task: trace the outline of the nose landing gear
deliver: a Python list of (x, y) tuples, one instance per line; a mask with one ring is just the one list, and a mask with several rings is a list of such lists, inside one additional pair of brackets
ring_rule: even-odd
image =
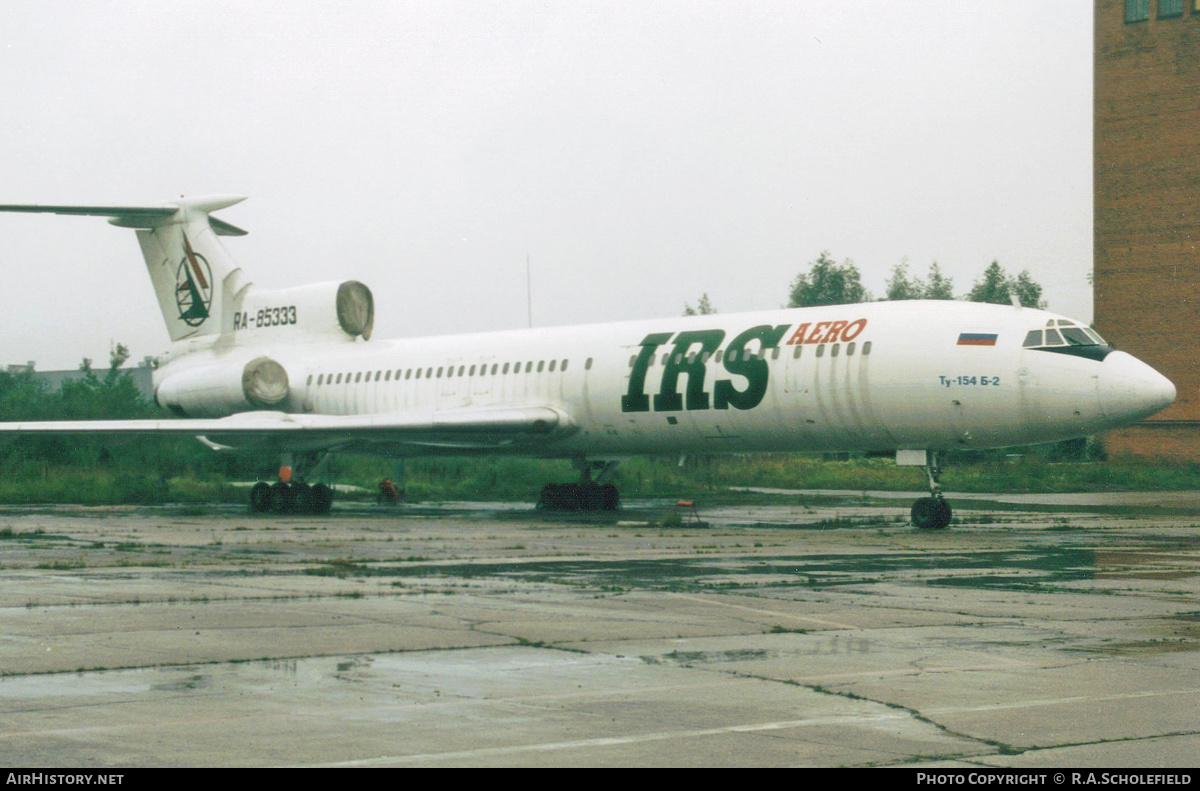
[(915, 501), (911, 510), (912, 523), (919, 529), (943, 529), (948, 526), (952, 519), (952, 510), (950, 504), (944, 499), (939, 482), (941, 471), (939, 453), (935, 451), (925, 451), (925, 463), (922, 467), (926, 473), (931, 496), (927, 498), (922, 498)]

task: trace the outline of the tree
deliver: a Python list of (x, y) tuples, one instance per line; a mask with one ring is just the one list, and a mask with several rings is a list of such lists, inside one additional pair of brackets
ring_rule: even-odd
[(998, 304), (1011, 304), (1011, 295), (1015, 294), (1020, 305), (1027, 307), (1044, 308), (1046, 303), (1041, 301), (1042, 287), (1033, 280), (1026, 268), (1015, 278), (1008, 275), (995, 259), (993, 260), (965, 298), (970, 301)]
[(1047, 303), (1041, 299), (1043, 289), (1038, 283), (1034, 282), (1026, 268), (1017, 276), (1010, 290), (1015, 292), (1021, 305), (1028, 307), (1045, 308)]
[(926, 281), (914, 276), (910, 279), (908, 275), (908, 261), (904, 259), (892, 269), (892, 274), (886, 285), (885, 300), (938, 299), (947, 300), (954, 299), (952, 278), (943, 276), (936, 261), (931, 263)]
[(696, 308), (692, 308), (690, 305), (685, 303), (683, 315), (686, 316), (716, 314), (718, 311), (712, 304), (707, 294), (708, 293), (704, 293), (699, 300)]
[(885, 287), (885, 299), (890, 301), (920, 299), (924, 296), (925, 286), (919, 278), (913, 276), (911, 281), (908, 277), (908, 264), (907, 259), (903, 259), (900, 263), (893, 267), (891, 276)]
[(804, 307), (856, 303), (871, 300), (870, 293), (862, 286), (860, 272), (849, 258), (839, 265), (830, 256), (829, 251), (823, 251), (816, 261), (811, 262), (809, 273), (799, 273), (790, 285), (788, 307)]
[(953, 292), (953, 278), (943, 276), (938, 264), (935, 260), (930, 266), (924, 293), (924, 298), (928, 299), (951, 300), (955, 298)]

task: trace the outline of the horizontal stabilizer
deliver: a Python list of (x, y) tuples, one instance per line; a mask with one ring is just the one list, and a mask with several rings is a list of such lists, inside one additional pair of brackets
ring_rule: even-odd
[[(77, 206), (55, 205), (0, 205), (0, 212), (49, 213), (63, 215), (98, 216), (108, 217), (111, 224), (121, 227), (136, 229), (149, 229), (161, 224), (178, 213), (181, 208), (187, 207), (207, 213), (236, 204), (245, 198), (238, 196), (211, 196), (192, 199), (186, 199), (157, 206)], [(209, 222), (215, 233), (225, 236), (246, 236), (247, 231), (224, 221), (209, 216)]]

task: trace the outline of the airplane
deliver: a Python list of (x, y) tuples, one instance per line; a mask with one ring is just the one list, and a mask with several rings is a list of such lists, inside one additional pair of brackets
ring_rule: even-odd
[(0, 211), (103, 216), (113, 225), (135, 230), (172, 343), (152, 375), (156, 402), (173, 414), (171, 419), (0, 423), (0, 434), (191, 435), (216, 451), (255, 450), (280, 454), (281, 480), (257, 483), (250, 493), (251, 510), (326, 513), (334, 492), (316, 480), (333, 452), (399, 457), (489, 454), (571, 459), (580, 475), (578, 483), (545, 485), (538, 505), (553, 509), (617, 509), (620, 495), (608, 480), (620, 459), (643, 454), (737, 454), (810, 451), (895, 452), (897, 464), (923, 467), (930, 494), (913, 503), (911, 519), (918, 528), (944, 529), (953, 517), (939, 482), (944, 454), (951, 449), (988, 449), (1073, 439), (1132, 424), (1169, 406), (1177, 395), (1172, 383), (1141, 360), (1115, 349), (1084, 323), (1034, 308), (951, 301), (894, 301), (373, 341), (374, 299), (368, 286), (350, 279), (271, 290), (254, 285), (218, 238), (247, 232), (212, 215), (245, 199), (240, 196), (206, 196), (147, 206), (0, 205)]

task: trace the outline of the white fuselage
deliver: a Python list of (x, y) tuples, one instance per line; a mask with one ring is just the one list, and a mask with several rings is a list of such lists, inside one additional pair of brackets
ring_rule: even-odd
[[(221, 417), (251, 409), (234, 383), (248, 361), (264, 356), (278, 362), (287, 373), (288, 397), (282, 411), (329, 415), (359, 415), (449, 411), (486, 407), (553, 407), (566, 419), (542, 444), (495, 450), (549, 456), (603, 458), (662, 452), (679, 453), (986, 448), (1038, 443), (1089, 435), (1131, 423), (1170, 405), (1175, 389), (1152, 369), (1122, 352), (1108, 352), (1101, 360), (1021, 346), (1028, 333), (1061, 318), (1040, 310), (967, 302), (875, 302), (871, 303), (382, 341), (306, 340), (286, 335), (286, 327), (240, 330), (174, 349), (155, 374), (159, 401), (190, 417)], [(390, 450), (400, 455), (436, 452), (436, 448)]]

